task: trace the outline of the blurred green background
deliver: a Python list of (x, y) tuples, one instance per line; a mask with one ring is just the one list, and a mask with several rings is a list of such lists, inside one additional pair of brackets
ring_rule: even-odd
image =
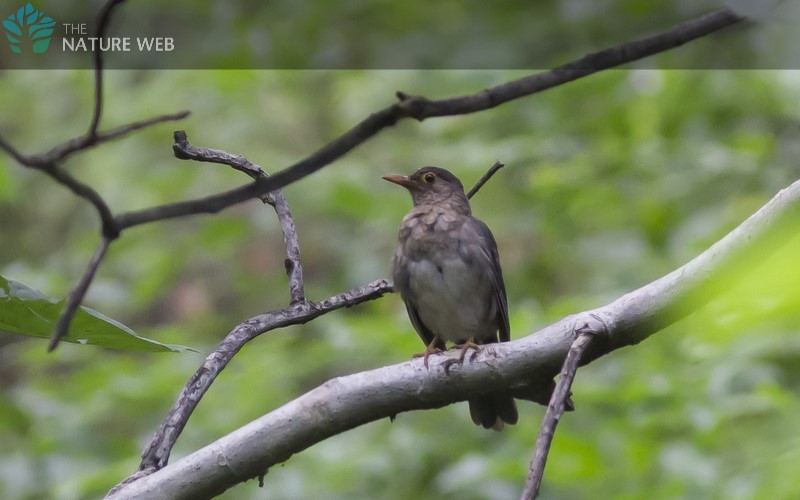
[[(298, 226), (308, 297), (317, 300), (386, 275), (400, 220), (411, 205), (407, 193), (379, 178), (430, 164), (449, 168), (470, 186), (498, 159), (508, 164), (473, 200), (474, 212), (490, 226), (497, 238), (507, 283), (513, 338), (519, 338), (571, 313), (602, 305), (682, 265), (745, 219), (781, 189), (800, 177), (800, 73), (784, 71), (618, 71), (605, 72), (477, 115), (399, 123), (329, 167), (285, 189)], [(577, 411), (564, 417), (557, 431), (544, 479), (542, 498), (796, 498), (800, 491), (800, 311), (798, 239), (788, 232), (783, 249), (766, 248), (740, 270), (745, 278), (702, 309), (636, 347), (620, 350), (580, 370), (573, 388)], [(171, 131), (184, 128), (193, 144), (242, 154), (271, 173), (287, 166), (345, 131), (369, 113), (392, 103), (396, 89), (433, 98), (470, 93), (526, 74), (519, 71), (195, 71), (109, 71), (104, 128), (185, 108), (194, 112), (185, 122), (158, 126), (69, 159), (68, 170), (94, 186), (118, 212), (214, 193), (247, 182), (247, 177), (226, 167), (175, 160), (171, 148)], [(136, 469), (139, 453), (204, 354), (132, 354), (70, 344), (46, 355), (46, 342), (0, 333), (0, 498), (96, 498)], [(270, 208), (253, 201), (215, 215), (187, 218), (130, 229), (112, 247), (86, 303), (151, 338), (209, 351), (238, 321), (288, 303), (280, 229)], [(544, 408), (521, 402), (521, 422), (499, 434), (476, 428), (463, 404), (375, 422), (312, 447), (269, 471), (262, 490), (252, 481), (228, 491), (223, 498), (517, 498), (521, 489)], [(333, 377), (406, 360), (423, 347), (407, 319), (399, 297), (391, 295), (374, 302), (329, 314), (308, 324), (268, 333), (245, 348), (221, 375), (194, 413), (171, 458), (177, 459)], [(99, 238), (94, 211), (44, 176), (0, 155), (0, 273), (62, 298), (80, 275)], [(0, 134), (25, 152), (41, 151), (85, 131), (93, 92), (90, 71), (0, 73)]]

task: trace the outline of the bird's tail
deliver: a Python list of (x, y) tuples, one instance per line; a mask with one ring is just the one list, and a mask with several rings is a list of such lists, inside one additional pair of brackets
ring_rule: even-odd
[(499, 431), (503, 429), (505, 423), (512, 425), (517, 423), (518, 419), (518, 414), (516, 405), (514, 400), (509, 394), (493, 394), (481, 398), (469, 400), (470, 415), (474, 423), (488, 429)]

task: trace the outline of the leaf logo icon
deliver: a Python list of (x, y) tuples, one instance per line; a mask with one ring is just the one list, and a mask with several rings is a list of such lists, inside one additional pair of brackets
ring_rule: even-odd
[(12, 53), (22, 54), (27, 46), (34, 54), (42, 54), (47, 52), (56, 23), (52, 18), (35, 9), (32, 4), (28, 3), (2, 22)]

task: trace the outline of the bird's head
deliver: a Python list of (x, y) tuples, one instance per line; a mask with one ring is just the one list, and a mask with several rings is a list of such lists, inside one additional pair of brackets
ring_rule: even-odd
[(411, 194), (414, 205), (441, 203), (448, 200), (468, 203), (464, 191), (463, 185), (457, 177), (448, 171), (439, 167), (427, 166), (419, 169), (409, 176), (395, 175), (386, 175), (383, 179), (405, 187)]

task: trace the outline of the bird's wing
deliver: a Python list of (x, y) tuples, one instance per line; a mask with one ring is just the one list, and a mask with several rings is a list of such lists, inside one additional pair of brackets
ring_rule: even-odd
[[(415, 329), (426, 346), (428, 346), (434, 341), (434, 335), (422, 322), (414, 306), (410, 301), (404, 300), (408, 315)], [(444, 350), (444, 340), (438, 339), (436, 344), (433, 346)]]
[(496, 242), (488, 226), (480, 220), (473, 217), (468, 217), (462, 228), (459, 244), (459, 251), (464, 259), (469, 261), (474, 259), (479, 261), (481, 269), (488, 269), (494, 296), (498, 309), (498, 319), (499, 341), (504, 342), (510, 340), (510, 331), (506, 291), (503, 279)]
[[(409, 291), (410, 289), (410, 276), (407, 270), (407, 266), (396, 261), (405, 257), (395, 257), (392, 264), (392, 273), (394, 281), (394, 290), (400, 293), (407, 310), (408, 315), (413, 326), (424, 343), (427, 348), (433, 341), (435, 336), (423, 323), (416, 309), (416, 305), (411, 299)], [(435, 346), (444, 349), (444, 342), (440, 338)]]

